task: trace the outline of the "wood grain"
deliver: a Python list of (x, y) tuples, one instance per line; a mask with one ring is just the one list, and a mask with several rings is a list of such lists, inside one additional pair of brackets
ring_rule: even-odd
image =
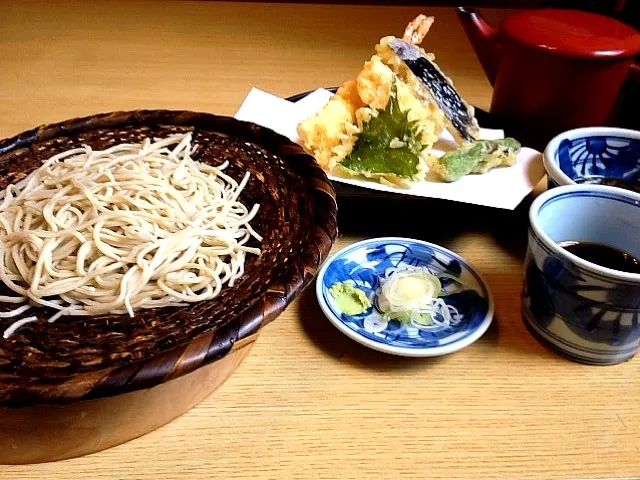
[[(427, 360), (397, 358), (370, 351), (345, 338), (323, 318), (311, 288), (261, 333), (251, 353), (233, 376), (209, 398), (182, 417), (148, 435), (97, 454), (62, 462), (0, 469), (1, 479), (249, 479), (336, 479), (631, 478), (640, 476), (640, 415), (637, 359), (610, 368), (576, 365), (549, 352), (529, 336), (520, 319), (520, 295), (526, 224), (526, 204), (513, 213), (426, 201), (400, 205), (360, 204), (339, 205), (342, 236), (334, 250), (366, 236), (405, 235), (441, 243), (466, 257), (487, 278), (496, 300), (496, 322), (477, 343), (453, 355)], [(36, 125), (104, 111), (141, 108), (170, 108), (233, 114), (252, 84), (281, 96), (340, 82), (354, 75), (380, 36), (401, 31), (406, 21), (421, 10), (416, 7), (381, 7), (152, 1), (104, 2), (3, 2), (0, 7), (3, 22), (0, 35), (0, 135), (7, 136)], [(486, 109), (492, 92), (450, 8), (432, 8), (437, 21), (425, 44), (469, 101)], [(490, 11), (487, 16), (495, 24), (506, 11)]]
[[(118, 395), (74, 402), (66, 405), (40, 405), (20, 408), (0, 407), (0, 417), (2, 421), (0, 440), (0, 464), (19, 464), (47, 462), (76, 457), (103, 450), (148, 433), (173, 420), (205, 399), (228, 378), (248, 354), (258, 334), (255, 334), (234, 344), (234, 349), (221, 359), (171, 381), (148, 389), (142, 389)], [(55, 443), (51, 439), (51, 434), (55, 434)]]

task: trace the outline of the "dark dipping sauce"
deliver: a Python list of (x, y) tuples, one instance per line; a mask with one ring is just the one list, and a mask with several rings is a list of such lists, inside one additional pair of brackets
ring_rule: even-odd
[(610, 246), (593, 242), (573, 241), (563, 241), (558, 245), (571, 253), (585, 260), (610, 269), (636, 274), (640, 274), (640, 260), (628, 253)]

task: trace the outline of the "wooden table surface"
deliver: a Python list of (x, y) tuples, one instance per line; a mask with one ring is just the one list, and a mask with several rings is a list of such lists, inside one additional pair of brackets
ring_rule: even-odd
[[(639, 359), (611, 367), (590, 367), (569, 362), (546, 350), (531, 337), (521, 322), (519, 306), (526, 233), (527, 202), (513, 213), (420, 200), (391, 206), (378, 203), (340, 205), (341, 236), (335, 249), (367, 236), (405, 235), (439, 243), (466, 257), (486, 277), (495, 297), (496, 313), (492, 327), (479, 341), (458, 353), (435, 359), (405, 359), (373, 352), (344, 337), (322, 315), (311, 287), (261, 334), (249, 356), (231, 378), (207, 400), (177, 420), (142, 438), (87, 457), (40, 465), (1, 467), (1, 479), (213, 479), (335, 479), (626, 478), (640, 475), (640, 408)], [(421, 10), (415, 7), (375, 7), (128, 0), (75, 2), (9, 1), (0, 3), (0, 136), (4, 137), (41, 124), (104, 111), (144, 108), (186, 109), (233, 115), (252, 85), (283, 96), (352, 79), (381, 36), (401, 33), (405, 23)], [(470, 102), (487, 109), (492, 92), (451, 8), (423, 8), (424, 13), (436, 15), (436, 24), (424, 43)], [(507, 11), (487, 11), (488, 18), (495, 24)]]

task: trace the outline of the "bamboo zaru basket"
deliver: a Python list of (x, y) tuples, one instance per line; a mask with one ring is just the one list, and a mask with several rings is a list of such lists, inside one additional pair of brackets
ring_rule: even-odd
[[(0, 463), (31, 463), (67, 458), (98, 451), (143, 435), (181, 415), (216, 389), (235, 369), (248, 352), (260, 329), (278, 316), (312, 280), (337, 236), (335, 191), (322, 170), (310, 156), (288, 139), (257, 125), (211, 114), (180, 111), (147, 110), (101, 114), (41, 127), (0, 142), (0, 190), (22, 178), (52, 155), (87, 144), (98, 151), (120, 143), (139, 143), (146, 138), (165, 137), (173, 133), (191, 131), (198, 148), (195, 160), (216, 165), (228, 160), (227, 174), (239, 180), (248, 169), (252, 175), (241, 196), (246, 204), (260, 203), (260, 212), (251, 224), (263, 237), (260, 256), (248, 256), (243, 277), (231, 288), (224, 288), (217, 298), (183, 307), (138, 310), (133, 318), (125, 315), (86, 317), (63, 317), (51, 325), (45, 321), (53, 312), (37, 308), (40, 321), (25, 325), (7, 340), (0, 338)], [(12, 320), (0, 318), (0, 328), (6, 328)], [(8, 304), (0, 304), (1, 312), (15, 307)]]

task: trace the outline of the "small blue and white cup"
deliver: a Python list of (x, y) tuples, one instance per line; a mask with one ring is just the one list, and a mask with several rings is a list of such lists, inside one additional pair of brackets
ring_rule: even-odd
[(547, 175), (549, 188), (565, 185), (596, 183), (602, 183), (603, 179), (623, 181), (633, 185), (640, 185), (640, 131), (613, 127), (583, 127), (563, 132), (552, 139), (547, 145), (543, 154), (543, 162)]
[(523, 294), (523, 320), (534, 337), (566, 357), (582, 363), (602, 365), (618, 363), (633, 357), (640, 347), (640, 274), (611, 269), (585, 260), (564, 249), (558, 244), (568, 241), (592, 242), (606, 245), (628, 253), (636, 258), (640, 258), (640, 194), (614, 187), (595, 185), (571, 185), (551, 189), (536, 198), (530, 209), (530, 222)]

